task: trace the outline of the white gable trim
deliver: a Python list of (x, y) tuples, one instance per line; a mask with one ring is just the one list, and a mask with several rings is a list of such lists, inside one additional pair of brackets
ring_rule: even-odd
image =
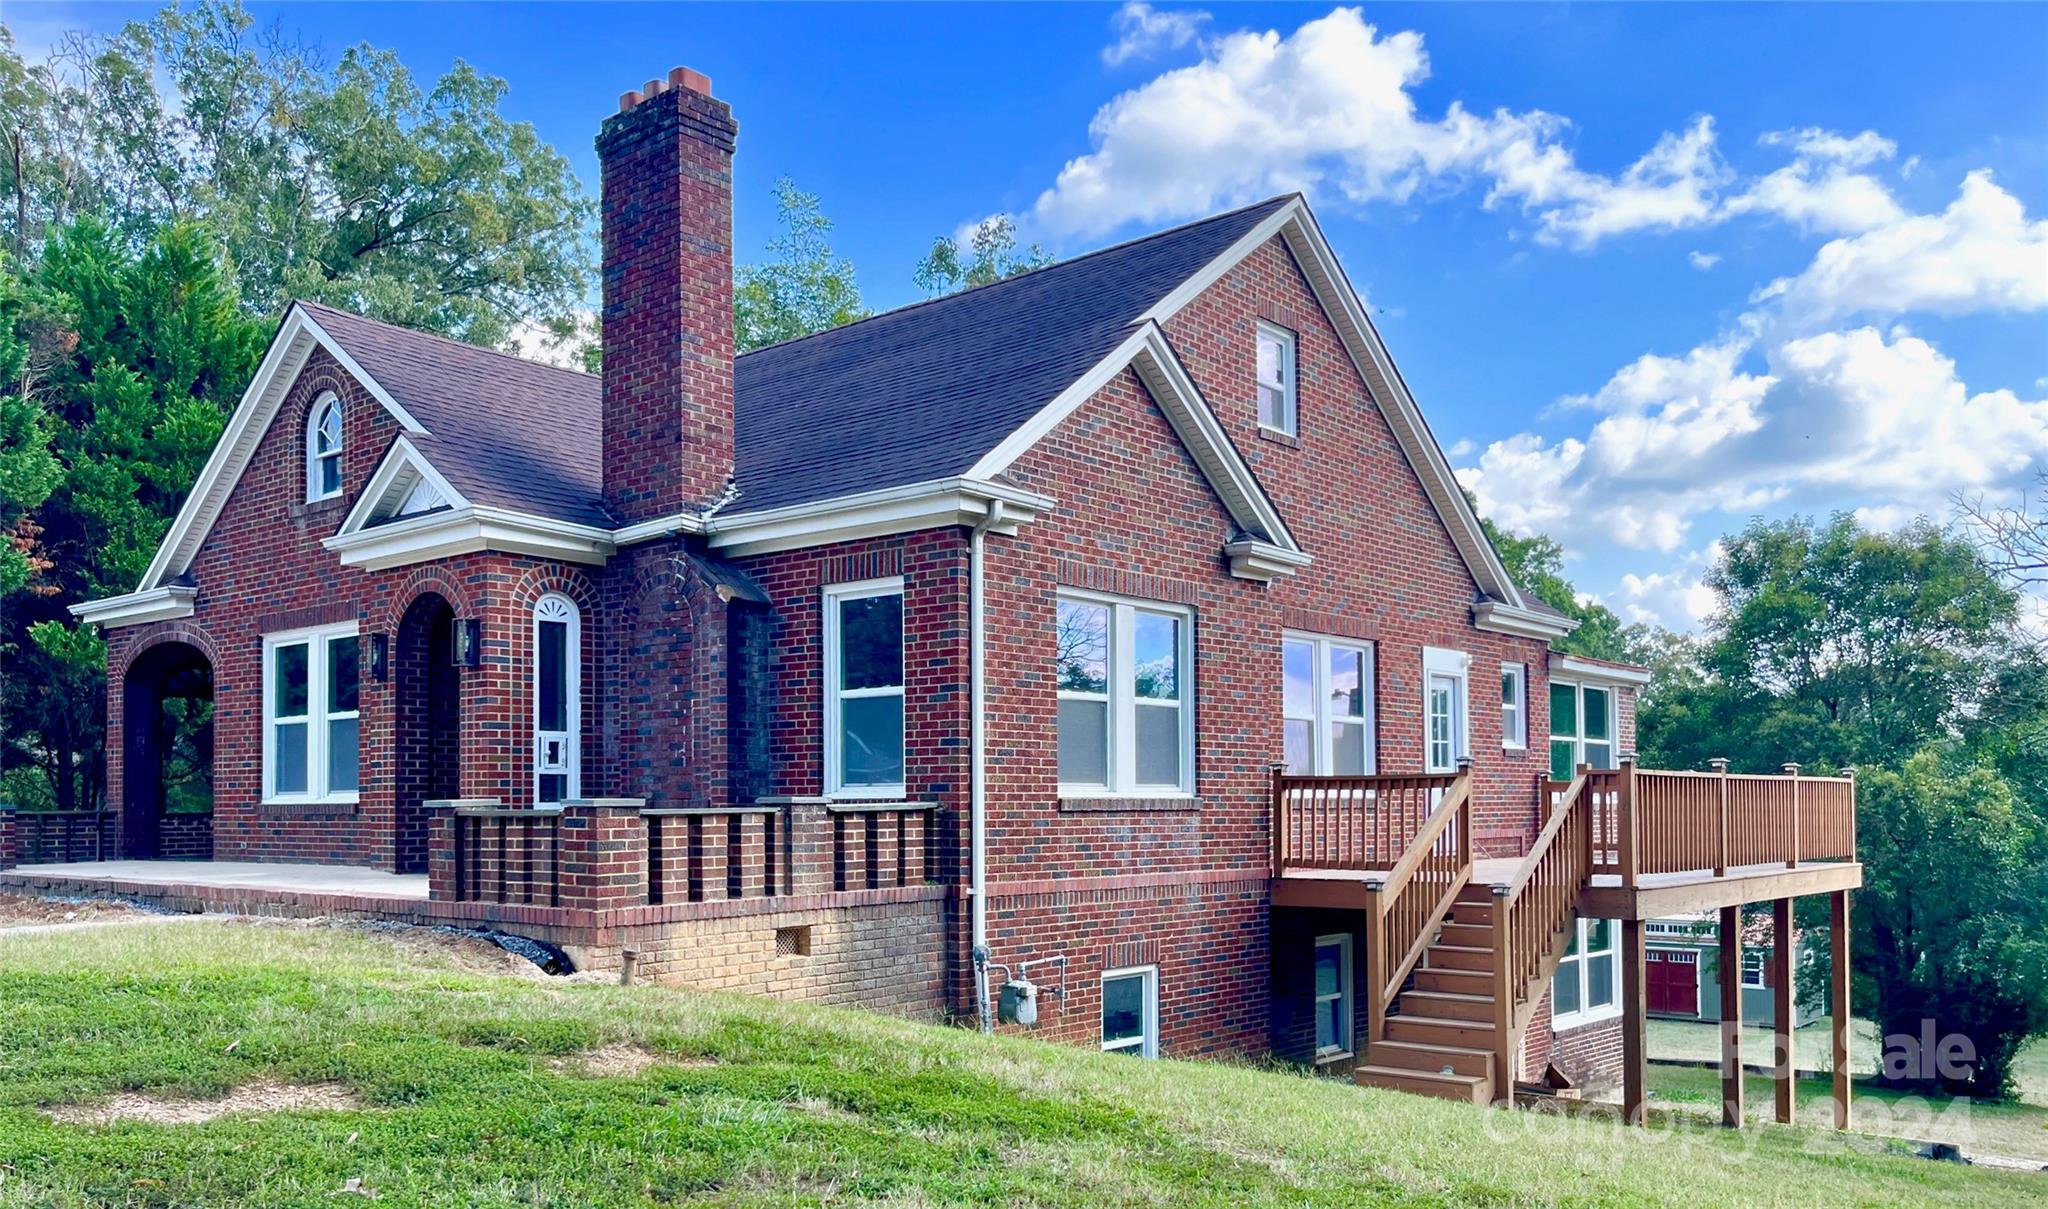
[(187, 571), (312, 352), (323, 348), (412, 434), (428, 431), (355, 361), (302, 307), (294, 304), (287, 312), (260, 365), (141, 580), (138, 591), (147, 591)]
[(1384, 401), (1383, 413), (1450, 536), (1482, 592), (1526, 612), (1526, 601), (1498, 559), (1412, 396), (1304, 200), (1297, 195), (1197, 273), (1185, 280), (1141, 318), (1162, 324), (1276, 234), (1285, 239), (1376, 401)]
[(426, 483), (435, 490), (452, 510), (467, 508), (471, 503), (435, 469), (403, 433), (395, 440), (334, 536), (348, 536), (395, 518), (397, 510), (419, 484)]
[(1111, 353), (981, 459), (967, 472), (971, 478), (988, 479), (1005, 471), (1127, 366), (1135, 371), (1239, 528), (1253, 539), (1235, 540), (1229, 545), (1234, 575), (1263, 580), (1291, 573), (1311, 560), (1301, 549), (1172, 348), (1159, 323), (1147, 321)]
[(603, 565), (615, 550), (609, 529), (574, 524), (491, 507), (465, 504), (461, 507), (412, 516), (324, 539), (323, 547), (337, 554), (342, 565), (381, 570), (483, 551), (519, 553), (592, 565)]
[(108, 628), (182, 618), (192, 615), (197, 590), (194, 586), (173, 584), (156, 589), (84, 602), (70, 606), (69, 611), (82, 622), (96, 623)]

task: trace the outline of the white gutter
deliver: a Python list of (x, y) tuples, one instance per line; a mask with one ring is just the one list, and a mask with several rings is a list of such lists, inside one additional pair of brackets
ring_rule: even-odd
[(987, 501), (987, 514), (971, 529), (970, 544), (970, 941), (976, 988), (978, 1021), (984, 1034), (994, 1032), (989, 989), (985, 882), (986, 866), (986, 800), (985, 669), (984, 620), (985, 616), (984, 553), (986, 532), (1002, 523), (1005, 505), (1002, 499), (992, 498)]

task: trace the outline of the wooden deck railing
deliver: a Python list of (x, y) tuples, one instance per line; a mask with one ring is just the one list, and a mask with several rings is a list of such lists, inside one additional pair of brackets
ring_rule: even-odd
[(1389, 870), (1408, 851), (1445, 794), (1459, 778), (1459, 774), (1391, 776), (1311, 776), (1275, 771), (1271, 780), (1275, 877), (1291, 869), (1320, 870)]
[(1381, 1040), (1388, 1008), (1470, 877), (1473, 857), (1472, 838), (1473, 805), (1472, 780), (1469, 767), (1452, 777), (1437, 803), (1385, 877), (1368, 876), (1366, 949), (1369, 1040)]
[(1637, 769), (1626, 761), (1619, 770), (1592, 774), (1588, 783), (1600, 804), (1594, 808), (1601, 838), (1595, 847), (1612, 854), (1612, 867), (1597, 871), (1618, 873), (1624, 885), (1633, 885), (1640, 876), (1696, 872), (1725, 876), (1731, 868), (1855, 859), (1856, 830), (1853, 778), (1804, 776), (1798, 765), (1788, 764), (1783, 775), (1729, 774), (1724, 761), (1716, 761), (1712, 772)]

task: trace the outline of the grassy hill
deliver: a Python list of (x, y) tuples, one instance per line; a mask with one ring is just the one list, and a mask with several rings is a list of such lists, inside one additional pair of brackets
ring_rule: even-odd
[[(315, 925), (185, 922), (0, 937), (0, 1205), (349, 1205), (367, 1196), (400, 1205), (885, 1204), (1789, 1204), (2048, 1203), (2048, 1177), (1974, 1170), (1882, 1153), (1881, 1143), (1791, 1128), (1734, 1135), (1694, 1125), (1630, 1132), (1607, 1122), (1488, 1112), (1281, 1072), (1203, 1063), (1148, 1062), (929, 1025), (740, 998), (539, 978), (485, 947)], [(212, 1118), (203, 1100), (234, 1090), (255, 1110)]]

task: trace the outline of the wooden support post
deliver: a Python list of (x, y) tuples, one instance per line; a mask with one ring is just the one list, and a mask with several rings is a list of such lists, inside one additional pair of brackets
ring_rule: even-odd
[(1496, 885), (1491, 888), (1491, 920), (1493, 936), (1493, 974), (1495, 1066), (1496, 1075), (1495, 1102), (1511, 1109), (1515, 1106), (1515, 1086), (1519, 1073), (1514, 1067), (1518, 1038), (1515, 1034), (1514, 964), (1511, 943), (1510, 908), (1506, 886)]
[(1743, 1121), (1744, 1072), (1740, 1047), (1742, 1027), (1742, 914), (1740, 906), (1721, 907), (1719, 914), (1719, 974), (1723, 1103), (1722, 1122), (1728, 1128), (1741, 1128)]
[(1388, 962), (1384, 924), (1383, 882), (1367, 881), (1365, 944), (1369, 1046), (1383, 1040), (1387, 1004), (1385, 988)]
[(1272, 876), (1277, 878), (1284, 875), (1287, 862), (1288, 833), (1281, 778), (1286, 766), (1282, 764), (1271, 764), (1269, 768), (1269, 793), (1273, 848), (1272, 863)]
[(1618, 803), (1620, 880), (1623, 886), (1632, 887), (1636, 884), (1639, 861), (1638, 843), (1639, 837), (1635, 767), (1632, 758), (1620, 762)]
[(1646, 1024), (1646, 973), (1643, 920), (1625, 918), (1622, 922), (1622, 974), (1624, 1121), (1634, 1125), (1646, 1125), (1647, 1087)]
[(1781, 898), (1773, 901), (1773, 947), (1771, 957), (1773, 989), (1773, 1039), (1776, 1086), (1775, 1091), (1776, 1121), (1781, 1124), (1793, 1124), (1795, 1109), (1796, 1050), (1794, 1025), (1795, 1017), (1792, 898)]
[(1713, 758), (1710, 764), (1718, 779), (1718, 842), (1716, 872), (1716, 877), (1726, 877), (1730, 861), (1730, 831), (1728, 785), (1727, 781), (1729, 762), (1726, 758)]
[(1788, 868), (1798, 868), (1801, 857), (1801, 809), (1799, 775), (1802, 767), (1798, 762), (1784, 764), (1783, 771), (1791, 780), (1791, 820)]
[(1830, 928), (1832, 937), (1831, 972), (1831, 1026), (1833, 1037), (1833, 1075), (1834, 1125), (1839, 1130), (1848, 1130), (1851, 1125), (1851, 1070), (1850, 1031), (1853, 1017), (1851, 1003), (1849, 892), (1842, 889), (1831, 894)]
[[(1604, 838), (1601, 825), (1602, 813), (1597, 807), (1596, 796), (1589, 783), (1581, 795), (1581, 807), (1586, 813), (1587, 825), (1584, 829), (1585, 870), (1588, 880), (1597, 871)], [(1575, 779), (1586, 779), (1590, 773), (1590, 765), (1582, 762), (1576, 766)]]

